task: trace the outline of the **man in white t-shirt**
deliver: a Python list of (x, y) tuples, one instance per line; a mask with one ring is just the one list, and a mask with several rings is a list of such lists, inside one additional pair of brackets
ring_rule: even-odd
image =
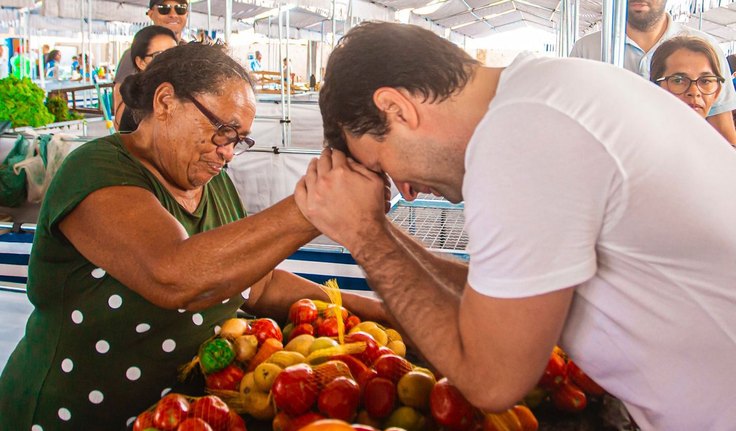
[[(640, 75), (646, 79), (650, 80), (650, 67), (651, 59), (655, 51), (664, 41), (680, 35), (689, 35), (702, 38), (710, 42), (718, 56), (722, 76), (729, 76), (731, 72), (725, 55), (720, 48), (716, 40), (705, 33), (685, 26), (672, 20), (671, 16), (665, 12), (665, 0), (637, 0), (628, 3), (626, 36), (624, 48), (624, 68)], [(727, 86), (720, 93), (712, 107), (707, 118), (708, 122), (720, 132), (732, 145), (736, 145), (736, 131), (731, 111), (736, 109), (736, 92), (732, 86)], [(576, 42), (568, 56), (601, 61), (601, 32), (596, 32), (583, 37)]]
[[(520, 399), (537, 383), (555, 343), (559, 343), (587, 373), (613, 395), (621, 399), (643, 430), (731, 430), (736, 420), (730, 397), (736, 382), (736, 151), (685, 104), (635, 75), (604, 63), (521, 55), (506, 69), (483, 67), (455, 45), (420, 27), (387, 23), (363, 23), (350, 31), (331, 54), (319, 100), (329, 147), (311, 165), (295, 190), (298, 207), (317, 228), (350, 250), (371, 285), (427, 360), (454, 383), (472, 403), (486, 410), (503, 410)], [(470, 266), (436, 256), (394, 227), (384, 215), (385, 189), (382, 173), (389, 175), (406, 199), (413, 200), (420, 193), (433, 193), (464, 204)]]

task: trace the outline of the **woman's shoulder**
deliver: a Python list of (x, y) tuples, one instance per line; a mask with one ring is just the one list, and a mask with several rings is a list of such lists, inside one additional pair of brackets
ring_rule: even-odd
[(119, 134), (115, 134), (91, 140), (83, 144), (71, 152), (64, 161), (62, 168), (66, 173), (76, 177), (87, 176), (111, 175), (114, 174), (119, 175), (135, 171), (139, 171), (139, 165), (128, 151), (123, 147)]

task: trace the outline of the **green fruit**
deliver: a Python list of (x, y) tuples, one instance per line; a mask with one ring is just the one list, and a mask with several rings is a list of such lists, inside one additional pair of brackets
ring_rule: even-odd
[(407, 406), (402, 406), (393, 411), (384, 424), (384, 428), (389, 428), (393, 427), (400, 428), (410, 431), (423, 431), (426, 424), (426, 418), (416, 410)]
[(201, 349), (199, 356), (199, 361), (203, 371), (206, 374), (210, 374), (221, 370), (228, 366), (233, 360), (236, 357), (232, 343), (228, 340), (221, 338), (216, 338), (206, 343)]
[(410, 371), (400, 378), (397, 384), (397, 392), (399, 400), (404, 405), (425, 411), (429, 409), (429, 404), (430, 394), (436, 382), (434, 377), (423, 372), (417, 371)]

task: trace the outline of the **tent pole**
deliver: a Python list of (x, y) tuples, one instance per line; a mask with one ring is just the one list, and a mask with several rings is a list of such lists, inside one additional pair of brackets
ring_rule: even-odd
[(211, 36), (212, 27), (211, 26), (211, 0), (207, 0), (207, 32), (208, 36)]
[(280, 77), (281, 80), (280, 85), (281, 119), (281, 124), (282, 140), (281, 145), (285, 147), (286, 141), (286, 117), (285, 94), (285, 88), (288, 83), (286, 81), (286, 71), (281, 62), (282, 56), (283, 34), (283, 24), (282, 3), (280, 0), (278, 8), (278, 35), (279, 39), (278, 48), (278, 58), (281, 72)]
[[(272, 18), (269, 14), (268, 21), (268, 28), (267, 32), (268, 46), (268, 52), (267, 57), (270, 64), (266, 70), (274, 70), (270, 68), (273, 61), (272, 44)], [(278, 64), (278, 62), (275, 63)]]
[(87, 44), (88, 42), (87, 58), (87, 65), (89, 69), (89, 76), (87, 79), (88, 83), (92, 83), (92, 72), (93, 74), (91, 57), (92, 53), (92, 0), (88, 0), (88, 20), (87, 25), (88, 31)]
[(85, 12), (84, 1), (79, 1), (80, 11), (80, 23), (81, 43), (80, 54), (81, 58), (79, 60), (82, 70), (81, 82), (85, 81), (84, 80), (85, 70), (84, 51), (85, 53), (86, 39), (85, 24), (84, 20)]
[(324, 21), (322, 21), (320, 25), (321, 25), (321, 36), (319, 48), (319, 65), (317, 71), (318, 80), (321, 81), (323, 80), (322, 72), (322, 68), (324, 60), (324, 44), (325, 38)]
[(232, 25), (233, 0), (225, 0), (225, 43), (229, 46), (230, 44)]
[(332, 50), (334, 50), (336, 43), (336, 0), (332, 0), (332, 35), (331, 46)]
[(290, 35), (290, 8), (286, 8), (286, 21), (285, 25), (286, 37), (286, 55), (287, 60), (286, 67), (287, 84), (286, 89), (286, 125), (286, 139), (285, 146), (290, 147), (291, 145), (291, 124), (290, 120), (291, 114), (291, 86), (294, 84), (292, 74), (291, 64), (289, 55)]
[(615, 65), (619, 67), (623, 67), (624, 51), (624, 46), (626, 34), (626, 17), (628, 0), (603, 0), (603, 8), (601, 56), (602, 61)]

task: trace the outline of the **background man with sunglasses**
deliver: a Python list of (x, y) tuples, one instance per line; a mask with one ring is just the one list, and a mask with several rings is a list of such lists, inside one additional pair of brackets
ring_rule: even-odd
[[(656, 49), (665, 41), (674, 37), (686, 35), (696, 36), (706, 40), (712, 45), (718, 56), (722, 76), (727, 76), (731, 74), (726, 58), (716, 42), (706, 34), (673, 21), (671, 16), (665, 12), (665, 6), (666, 0), (631, 0), (628, 5), (626, 35), (623, 67), (649, 80), (651, 59)], [(736, 145), (736, 131), (731, 111), (736, 109), (736, 92), (733, 87), (723, 88), (710, 111), (706, 120), (722, 134), (732, 145)], [(601, 60), (601, 32), (596, 32), (581, 38), (575, 44), (569, 55), (573, 57)]]
[[(186, 24), (189, 14), (189, 6), (187, 0), (150, 0), (149, 5), (149, 9), (146, 13), (155, 25), (166, 27), (173, 31), (179, 44), (187, 43), (181, 39), (182, 32)], [(118, 106), (121, 99), (119, 91), (121, 85), (125, 78), (136, 72), (130, 53), (130, 49), (126, 49), (123, 53), (117, 67), (114, 81), (114, 101), (113, 106)]]

